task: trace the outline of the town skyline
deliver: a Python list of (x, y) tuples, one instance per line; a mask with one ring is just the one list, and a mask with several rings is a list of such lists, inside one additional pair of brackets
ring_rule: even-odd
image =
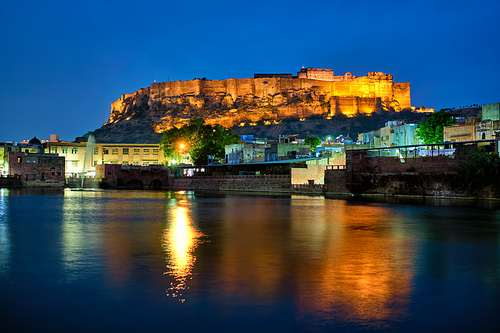
[(468, 4), (457, 4), (450, 1), (407, 3), (389, 1), (373, 4), (366, 2), (343, 4), (315, 1), (305, 6), (299, 1), (269, 3), (235, 4), (224, 1), (212, 3), (169, 4), (152, 1), (140, 7), (131, 2), (83, 3), (75, 4), (56, 1), (41, 5), (29, 2), (7, 3), (1, 15), (3, 29), (0, 40), (6, 52), (1, 55), (0, 115), (4, 120), (0, 126), (0, 141), (29, 139), (35, 136), (45, 140), (52, 134), (59, 134), (62, 139), (69, 140), (99, 128), (109, 119), (112, 102), (124, 94), (149, 86), (154, 82), (185, 81), (200, 77), (216, 80), (252, 77), (254, 73), (294, 73), (302, 67), (327, 68), (339, 76), (349, 72), (357, 76), (378, 71), (393, 74), (395, 82), (411, 82), (412, 106), (440, 109), (467, 105), (497, 103), (499, 99), (496, 78), (500, 73), (500, 66), (495, 57), (499, 50), (497, 41), (500, 34), (495, 18), (500, 6), (497, 2), (484, 0)]

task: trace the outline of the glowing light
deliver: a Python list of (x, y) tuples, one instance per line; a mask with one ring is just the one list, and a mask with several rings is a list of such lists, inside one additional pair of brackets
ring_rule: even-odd
[[(168, 271), (164, 273), (174, 277), (175, 282), (172, 282), (166, 293), (167, 296), (176, 297), (182, 296), (181, 290), (189, 289), (187, 282), (191, 277), (194, 264), (196, 260), (194, 252), (199, 243), (199, 239), (202, 235), (192, 224), (192, 220), (189, 214), (189, 210), (186, 205), (188, 200), (182, 199), (178, 201), (178, 205), (172, 209), (172, 222), (169, 227), (165, 230), (163, 237), (163, 246), (168, 256), (167, 265)], [(186, 298), (179, 298), (179, 302), (184, 302)]]

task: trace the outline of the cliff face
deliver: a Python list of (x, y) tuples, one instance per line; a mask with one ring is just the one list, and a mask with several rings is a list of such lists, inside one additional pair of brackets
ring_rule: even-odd
[(243, 79), (231, 79), (214, 81), (206, 80), (198, 80), (155, 83), (149, 87), (141, 89), (131, 94), (122, 95), (120, 99), (112, 103), (110, 119), (100, 130), (96, 131), (96, 137), (99, 141), (116, 142), (157, 142), (164, 131), (187, 123), (194, 118), (203, 118), (209, 124), (220, 124), (226, 127), (252, 125), (261, 120), (271, 125), (288, 118), (303, 118), (316, 115), (327, 118), (341, 114), (351, 116), (362, 114), (380, 113), (384, 110), (398, 111), (411, 107), (410, 83), (394, 83), (391, 75), (376, 73), (365, 77), (357, 77), (355, 81), (333, 82), (310, 79), (267, 77)]

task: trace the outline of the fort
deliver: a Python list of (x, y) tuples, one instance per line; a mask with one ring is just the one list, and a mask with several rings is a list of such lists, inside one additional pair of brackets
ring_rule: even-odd
[(179, 127), (196, 117), (204, 118), (208, 124), (219, 124), (226, 127), (241, 126), (262, 120), (275, 121), (295, 117), (308, 117), (316, 115), (327, 118), (342, 114), (348, 116), (363, 114), (379, 113), (383, 111), (398, 111), (411, 108), (410, 83), (406, 82), (401, 83), (393, 82), (392, 75), (379, 72), (369, 72), (367, 76), (356, 77), (350, 73), (342, 75), (334, 75), (333, 70), (327, 69), (303, 68), (295, 76), (291, 74), (255, 74), (253, 78), (217, 80), (197, 79), (186, 81), (177, 81), (156, 83), (132, 93), (122, 95), (120, 99), (111, 104), (111, 112), (109, 120), (105, 125), (128, 122), (135, 124), (146, 119), (157, 134), (174, 127)]

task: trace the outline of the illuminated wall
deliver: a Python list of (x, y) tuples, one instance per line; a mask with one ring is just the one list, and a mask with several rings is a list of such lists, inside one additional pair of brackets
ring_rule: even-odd
[[(156, 132), (162, 132), (173, 127), (179, 127), (197, 117), (204, 118), (207, 124), (220, 124), (227, 127), (264, 120), (278, 120), (293, 117), (308, 117), (314, 115), (331, 116), (341, 114), (352, 116), (363, 114), (379, 113), (383, 110), (399, 111), (406, 108), (411, 108), (410, 83), (394, 83), (391, 75), (371, 71), (368, 76), (356, 77), (348, 73), (337, 78), (331, 70), (320, 70), (330, 72), (310, 73), (317, 79), (272, 77), (218, 80), (198, 80), (154, 83), (149, 87), (130, 94), (123, 95), (120, 99), (112, 103), (110, 118), (106, 125), (120, 121), (134, 121), (132, 108), (141, 102), (147, 101), (149, 105), (148, 117), (153, 121)], [(331, 81), (326, 77), (332, 76)]]

